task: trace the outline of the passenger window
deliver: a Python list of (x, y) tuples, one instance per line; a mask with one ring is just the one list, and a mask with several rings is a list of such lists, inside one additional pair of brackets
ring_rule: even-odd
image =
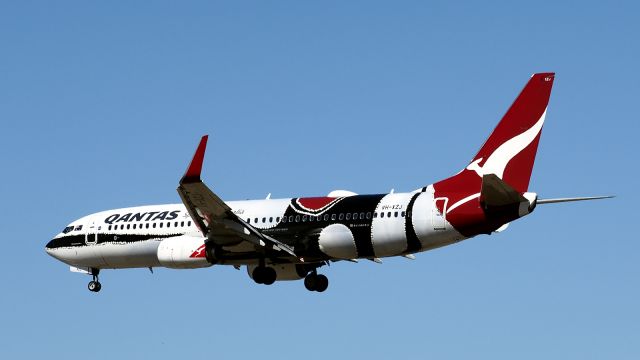
[(263, 217), (262, 219), (262, 223), (265, 223), (266, 221), (266, 217)]
[(156, 223), (153, 223), (152, 226), (154, 228), (156, 228)]
[(270, 223), (274, 222), (273, 221), (273, 217), (270, 217), (269, 220)]
[(381, 212), (380, 215), (381, 218), (384, 218), (385, 213), (383, 212)]
[(365, 214), (364, 213), (360, 213), (360, 218), (361, 220), (365, 219)]
[(149, 222), (148, 224), (147, 222), (145, 227), (148, 229), (149, 227)]
[(398, 212), (397, 211), (394, 213), (394, 217), (398, 217)]
[(401, 217), (403, 217), (404, 219), (405, 215), (405, 211), (402, 211), (401, 213)]
[(130, 224), (127, 224), (126, 228), (129, 229), (130, 229)]
[(171, 223), (169, 222), (167, 222), (167, 227), (170, 227)]
[(307, 215), (303, 215), (302, 217), (302, 221), (305, 222), (307, 221)]
[(188, 226), (191, 226), (191, 221), (188, 221)]
[(326, 213), (324, 216), (324, 221), (328, 221), (329, 217), (328, 213), (327, 215)]
[(282, 219), (282, 222), (285, 223), (287, 222), (287, 218), (285, 215)]
[(336, 214), (331, 214), (331, 220), (334, 221), (336, 220)]
[(377, 218), (378, 217), (378, 213), (376, 212), (373, 213), (373, 218)]
[(248, 217), (246, 221), (249, 225), (251, 222), (250, 217), (249, 219)]
[(133, 224), (133, 229), (136, 229), (136, 224)]
[(108, 230), (111, 230), (112, 228), (112, 227), (110, 224), (108, 227)]
[(343, 220), (344, 219), (344, 215), (345, 214), (341, 213), (339, 215), (339, 220)]
[(280, 221), (280, 217), (276, 217), (276, 223), (279, 223)]
[(366, 215), (366, 219), (371, 219), (371, 212), (367, 212)]
[(387, 215), (387, 217), (391, 217), (391, 212), (388, 212)]
[(350, 220), (351, 218), (351, 213), (347, 213), (346, 216), (346, 220)]
[(258, 218), (256, 218), (258, 217), (254, 218), (254, 223), (256, 223), (257, 225), (258, 221)]
[(300, 215), (296, 215), (295, 220), (295, 222), (299, 222), (300, 220)]
[(161, 228), (163, 227), (163, 223), (160, 222), (159, 225), (160, 229)]
[(184, 221), (182, 221), (180, 226), (183, 227), (184, 227)]

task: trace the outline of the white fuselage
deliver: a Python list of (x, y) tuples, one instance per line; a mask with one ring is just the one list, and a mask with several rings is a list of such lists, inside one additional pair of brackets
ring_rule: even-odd
[[(350, 197), (348, 209), (340, 206), (348, 197), (338, 197), (323, 208), (305, 208), (305, 199), (277, 199), (234, 201), (226, 203), (235, 214), (252, 226), (286, 243), (292, 243), (309, 233), (316, 233), (321, 251), (331, 260), (389, 257), (427, 250), (453, 243), (465, 238), (449, 224), (434, 204), (442, 199), (434, 199), (432, 187), (427, 187), (423, 191), (379, 195), (373, 207), (370, 203), (359, 208), (358, 196)], [(159, 247), (162, 242), (171, 241), (185, 247), (179, 251), (195, 253), (206, 241), (182, 203), (117, 209), (95, 213), (74, 221), (47, 246), (47, 253), (74, 267), (93, 268), (179, 267), (198, 267), (211, 265), (200, 262), (184, 266), (169, 266), (159, 253)], [(250, 252), (253, 248), (246, 242), (230, 243), (224, 250), (234, 253)], [(219, 262), (221, 264), (256, 264), (258, 256)], [(420, 243), (411, 245), (413, 233)]]

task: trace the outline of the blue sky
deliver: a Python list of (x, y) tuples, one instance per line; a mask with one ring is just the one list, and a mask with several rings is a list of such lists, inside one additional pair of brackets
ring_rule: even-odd
[[(243, 358), (267, 357), (325, 359), (331, 357), (533, 359), (544, 357), (579, 359), (637, 359), (640, 353), (639, 243), (636, 235), (639, 76), (638, 7), (634, 2), (442, 2), (248, 1), (224, 2), (44, 2), (0, 2), (0, 164), (3, 171), (2, 260), (0, 308), (0, 357), (30, 358), (55, 357), (107, 359), (141, 356), (165, 359), (180, 357)], [(203, 178), (224, 199), (323, 195), (336, 188), (363, 193), (412, 190), (457, 172), (471, 158), (533, 72), (555, 71), (557, 75), (530, 188), (544, 197), (617, 194), (616, 200), (541, 207), (497, 236), (484, 236), (417, 256), (417, 260), (387, 259), (383, 263), (335, 264), (325, 271), (332, 284), (324, 294), (308, 293), (299, 281), (255, 286), (244, 272), (225, 267), (191, 271), (157, 270), (153, 275), (142, 269), (103, 272), (103, 291), (97, 295), (86, 291), (87, 276), (74, 274), (43, 252), (46, 242), (72, 220), (92, 212), (118, 207), (179, 201), (175, 189), (201, 134), (211, 134)]]

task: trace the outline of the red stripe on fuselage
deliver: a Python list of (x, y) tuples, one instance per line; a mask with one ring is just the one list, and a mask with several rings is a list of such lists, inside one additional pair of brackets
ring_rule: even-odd
[(321, 210), (331, 204), (337, 198), (329, 197), (312, 197), (308, 198), (298, 198), (297, 201), (300, 206), (307, 209), (315, 211)]

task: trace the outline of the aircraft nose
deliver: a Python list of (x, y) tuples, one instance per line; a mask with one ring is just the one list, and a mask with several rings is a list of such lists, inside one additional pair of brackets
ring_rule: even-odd
[(46, 253), (55, 258), (59, 258), (55, 255), (55, 250), (58, 246), (59, 248), (59, 243), (58, 239), (54, 238), (46, 244), (45, 249)]

